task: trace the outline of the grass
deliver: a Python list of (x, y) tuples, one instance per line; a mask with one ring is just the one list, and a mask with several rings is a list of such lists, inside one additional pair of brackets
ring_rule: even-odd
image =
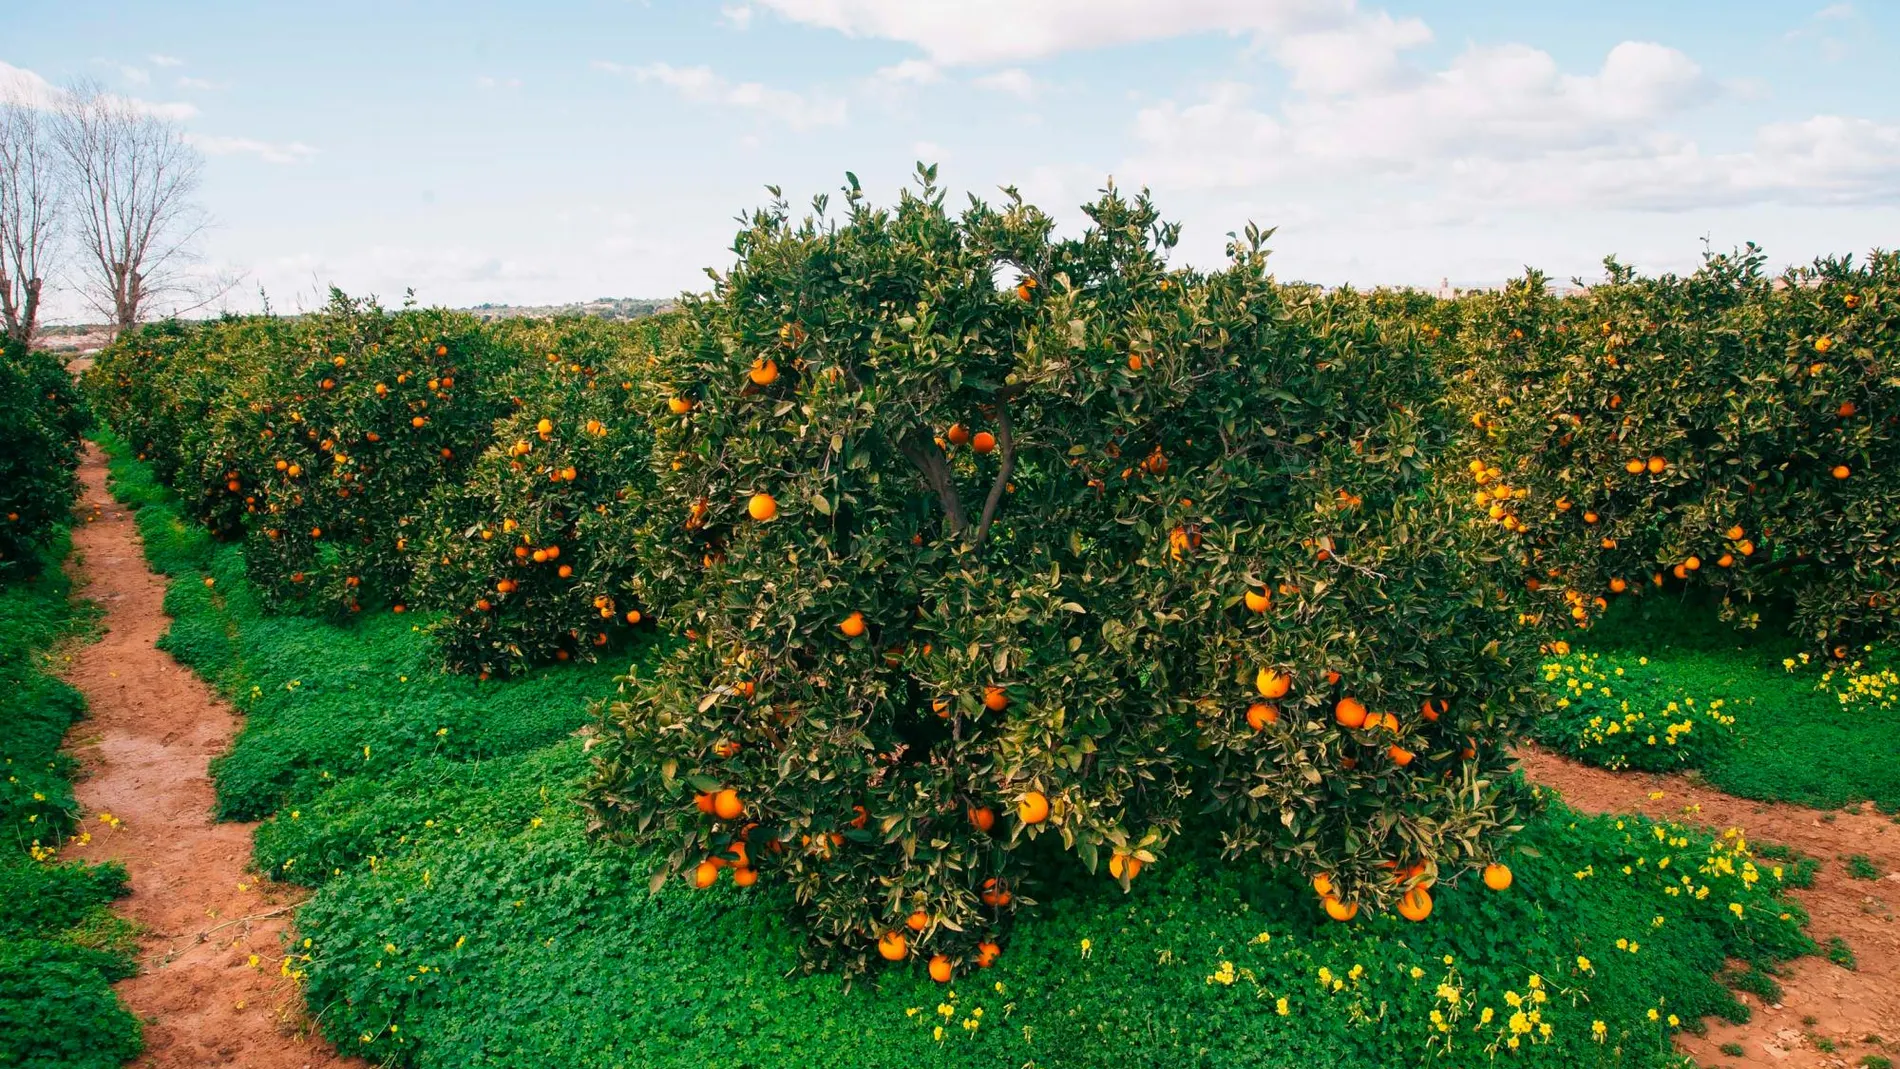
[[(1773, 890), (1790, 873), (1762, 860), (1757, 883), (1735, 842), (1634, 818), (1585, 818), (1551, 802), (1515, 842), (1513, 889), (1492, 893), (1469, 875), (1438, 887), (1434, 915), (1422, 925), (1370, 913), (1345, 926), (1323, 920), (1309, 888), (1254, 864), (1220, 862), (1213, 845), (1187, 836), (1128, 893), (1055, 864), (1035, 896), (1045, 904), (1017, 923), (996, 966), (937, 986), (913, 968), (893, 968), (847, 988), (836, 975), (801, 975), (784, 891), (672, 886), (648, 895), (649, 856), (596, 845), (571, 797), (588, 770), (585, 698), (612, 690), (614, 666), (572, 666), (483, 685), (431, 671), (423, 620), (383, 614), (348, 627), (260, 614), (235, 550), (196, 539), (156, 494), (138, 517), (161, 566), (177, 570), (166, 605), (178, 618), (168, 643), (246, 710), (248, 723), (216, 772), (224, 811), (265, 816), (256, 838), (259, 868), (315, 887), (286, 960), (324, 1032), (344, 1049), (393, 1066), (1143, 1066), (1476, 1063), (1518, 1041), (1516, 1056), (1539, 1065), (1677, 1065), (1667, 1034), (1710, 1014), (1740, 1020), (1748, 1011), (1716, 977), (1732, 961), (1765, 979), (1781, 960), (1810, 951), (1801, 913)], [(154, 489), (121, 456), (114, 486), (133, 497)]]
[[(1890, 760), (1892, 710), (1900, 698), (1900, 677), (1875, 650), (1861, 650), (1863, 659), (1842, 664), (1804, 656), (1771, 618), (1756, 632), (1739, 632), (1715, 622), (1713, 607), (1697, 601), (1651, 596), (1618, 600), (1597, 628), (1578, 640), (1570, 662), (1589, 654), (1601, 663), (1642, 670), (1650, 706), (1691, 696), (1705, 713), (1715, 700), (1734, 722), (1729, 732), (1704, 731), (1701, 721), (1689, 734), (1702, 744), (1680, 767), (1693, 768), (1713, 787), (1741, 797), (1833, 809), (1869, 800), (1888, 812), (1900, 811), (1900, 765)], [(1614, 752), (1589, 744), (1578, 730), (1545, 728), (1543, 738), (1552, 746), (1592, 763), (1615, 767)], [(1562, 697), (1571, 673), (1563, 673), (1550, 684)], [(1654, 714), (1639, 697), (1631, 708)], [(1662, 729), (1651, 724), (1643, 737)]]
[(0, 1065), (50, 1069), (102, 1069), (119, 1065), (141, 1050), (140, 1027), (108, 985), (135, 971), (130, 926), (110, 913), (107, 904), (127, 891), (127, 873), (118, 865), (89, 866), (55, 861), (57, 849), (72, 836), (79, 811), (72, 792), (73, 761), (58, 750), (67, 729), (86, 712), (82, 695), (53, 675), (63, 643), (83, 633), (95, 616), (89, 606), (71, 600), (69, 583), (60, 566), (71, 544), (64, 536), (48, 552), (38, 577), (0, 588), (0, 754), (6, 776), (0, 784), (0, 826), (7, 840), (0, 852), (0, 1010)]

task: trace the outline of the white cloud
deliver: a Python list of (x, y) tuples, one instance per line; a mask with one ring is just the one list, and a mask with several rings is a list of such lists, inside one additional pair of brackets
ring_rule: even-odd
[(1820, 20), (1852, 18), (1856, 13), (1855, 9), (1851, 3), (1834, 3), (1822, 8), (1815, 13), (1813, 17)]
[(501, 88), (520, 88), (524, 82), (518, 77), (499, 78), (485, 75), (477, 78), (476, 83), (479, 87), (488, 89)]
[(247, 138), (187, 133), (185, 140), (206, 154), (214, 156), (239, 155), (253, 155), (265, 162), (283, 164), (302, 162), (317, 154), (317, 149), (301, 142), (276, 143)]
[(971, 79), (972, 83), (978, 87), (1008, 94), (1023, 99), (1033, 98), (1037, 88), (1035, 80), (1025, 71), (1019, 68), (1007, 68)]
[(214, 90), (224, 88), (224, 86), (209, 80), (186, 76), (182, 76), (177, 79), (177, 85), (182, 88), (205, 90)]
[(798, 0), (760, 0), (783, 17), (856, 37), (889, 39), (914, 45), (944, 65), (1019, 62), (1070, 51), (1212, 32), (1273, 35), (1318, 31), (1349, 24), (1358, 18), (1355, 0), (1174, 0), (1169, 4), (1146, 0)]
[(669, 88), (689, 101), (754, 111), (796, 130), (843, 124), (846, 118), (846, 106), (842, 100), (806, 95), (753, 82), (733, 83), (704, 66), (677, 67), (663, 62), (632, 68), (607, 61), (593, 61), (594, 68), (616, 74), (630, 74), (642, 83), (653, 82)]
[[(67, 96), (66, 91), (53, 85), (37, 73), (0, 61), (0, 100), (24, 104), (41, 109), (51, 109)], [(195, 106), (184, 102), (154, 102), (107, 93), (107, 98), (145, 114), (173, 121), (182, 121), (200, 114)]]
[(921, 85), (941, 82), (943, 75), (938, 66), (928, 61), (911, 58), (880, 68), (872, 74), (872, 79), (875, 83)]
[(176, 67), (184, 65), (184, 61), (179, 58), (162, 54), (148, 55), (148, 61), (157, 66), (164, 67)]
[(145, 85), (150, 84), (151, 78), (149, 72), (141, 68), (127, 65), (120, 65), (119, 69), (122, 77), (128, 82), (138, 85)]
[(745, 4), (734, 6), (725, 6), (721, 8), (719, 24), (739, 31), (743, 31), (749, 28), (754, 14), (753, 9)]

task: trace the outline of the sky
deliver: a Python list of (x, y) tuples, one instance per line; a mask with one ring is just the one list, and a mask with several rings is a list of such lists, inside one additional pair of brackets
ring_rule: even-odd
[[(1900, 3), (1895, 0), (1593, 0), (1585, 5), (1489, 0), (736, 0), (722, 2), (338, 0), (319, 5), (193, 0), (63, 0), (0, 12), (0, 92), (45, 96), (75, 78), (91, 78), (176, 120), (207, 157), (201, 201), (215, 221), (201, 247), (206, 268), (243, 278), (226, 300), (235, 309), (315, 307), (332, 284), (396, 304), (410, 287), (423, 304), (554, 303), (608, 296), (664, 297), (707, 285), (706, 270), (727, 267), (737, 215), (767, 202), (772, 184), (799, 206), (856, 174), (875, 198), (888, 202), (924, 160), (959, 199), (1012, 185), (1074, 232), (1081, 205), (1106, 183), (1151, 190), (1163, 215), (1185, 226), (1176, 261), (1217, 267), (1228, 235), (1251, 221), (1274, 229), (1272, 266), (1280, 278), (1353, 285), (1494, 285), (1532, 265), (1560, 279), (1598, 277), (1606, 254), (1650, 272), (1692, 269), (1704, 250), (1760, 243), (1776, 265), (1896, 245), (1900, 230)], [(56, 313), (80, 315), (68, 293)]]

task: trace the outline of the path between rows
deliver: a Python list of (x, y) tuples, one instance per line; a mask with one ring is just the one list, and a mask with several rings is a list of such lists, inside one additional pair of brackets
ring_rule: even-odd
[[(83, 766), (76, 793), (85, 812), (122, 821), (116, 828), (89, 817), (90, 844), (66, 851), (75, 860), (123, 862), (131, 874), (132, 892), (118, 908), (142, 927), (140, 974), (117, 985), (130, 1010), (146, 1021), (147, 1053), (133, 1064), (141, 1069), (180, 1069), (224, 1065), (269, 1069), (366, 1066), (338, 1055), (311, 1031), (299, 992), (278, 970), (295, 890), (261, 881), (248, 870), (253, 823), (214, 823), (208, 761), (229, 747), (239, 719), (200, 679), (155, 647), (169, 622), (162, 609), (165, 580), (148, 570), (131, 513), (108, 496), (103, 455), (89, 443), (82, 467), (86, 521), (75, 533), (75, 571), (83, 594), (104, 608), (104, 638), (78, 651), (68, 677), (87, 696), (91, 716), (74, 727), (67, 745)], [(1884, 873), (1900, 873), (1900, 826), (1877, 812), (1828, 812), (1738, 799), (1677, 776), (1606, 772), (1528, 747), (1519, 757), (1529, 777), (1559, 790), (1572, 806), (1588, 812), (1633, 812), (1720, 828), (1739, 827), (1752, 843), (1782, 843), (1823, 861), (1812, 888), (1791, 893), (1811, 914), (1810, 934), (1821, 944), (1842, 935), (1859, 961), (1853, 972), (1816, 955), (1788, 964), (1782, 1001), (1769, 1006), (1746, 994), (1754, 1016), (1745, 1026), (1711, 1020), (1708, 1037), (1681, 1036), (1680, 1047), (1703, 1065), (1801, 1069), (1858, 1065), (1870, 1034), (1900, 1042), (1900, 882), (1852, 880), (1841, 858), (1864, 853)], [(1742, 1057), (1722, 1054), (1724, 1044), (1740, 1044)]]
[[(1831, 936), (1843, 937), (1858, 961), (1853, 972), (1814, 954), (1786, 964), (1781, 1002), (1767, 1005), (1753, 995), (1740, 995), (1753, 1011), (1749, 1023), (1737, 1025), (1711, 1018), (1707, 1038), (1682, 1034), (1677, 1046), (1703, 1066), (1794, 1068), (1858, 1066), (1869, 1053), (1900, 1062), (1900, 901), (1900, 877), (1869, 881), (1851, 878), (1843, 857), (1865, 854), (1882, 874), (1900, 875), (1900, 826), (1868, 804), (1853, 810), (1827, 811), (1736, 798), (1680, 776), (1610, 771), (1589, 767), (1528, 747), (1518, 755), (1529, 778), (1558, 790), (1570, 806), (1586, 812), (1635, 812), (1716, 829), (1739, 828), (1752, 845), (1783, 844), (1822, 862), (1810, 889), (1789, 892), (1812, 916), (1807, 933), (1824, 948)], [(1723, 1054), (1721, 1046), (1739, 1044), (1742, 1056)], [(1882, 1037), (1885, 1048), (1865, 1043), (1868, 1036)]]
[(225, 1065), (256, 1069), (309, 1069), (366, 1064), (339, 1056), (310, 1030), (295, 983), (279, 974), (290, 910), (299, 899), (295, 889), (267, 884), (248, 871), (253, 824), (214, 823), (208, 761), (228, 748), (240, 721), (197, 676), (155, 647), (169, 622), (162, 609), (166, 580), (148, 570), (132, 515), (106, 493), (104, 456), (89, 442), (82, 465), (84, 521), (75, 532), (74, 572), (82, 594), (104, 608), (104, 636), (77, 651), (67, 678), (85, 694), (91, 715), (73, 727), (66, 745), (82, 766), (76, 788), (92, 840), (63, 852), (73, 860), (122, 862), (131, 876), (131, 893), (116, 908), (142, 927), (139, 974), (116, 986), (131, 1011), (145, 1021), (146, 1053), (132, 1064), (140, 1069), (192, 1069)]

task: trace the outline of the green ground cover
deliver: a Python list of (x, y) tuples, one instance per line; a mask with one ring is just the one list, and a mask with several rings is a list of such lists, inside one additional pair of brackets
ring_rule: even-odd
[(71, 600), (70, 584), (60, 567), (71, 541), (62, 534), (47, 551), (35, 578), (0, 585), (0, 758), (5, 772), (0, 784), (0, 944), (0, 1065), (48, 1069), (102, 1069), (120, 1064), (140, 1051), (140, 1027), (108, 985), (133, 972), (133, 935), (128, 925), (111, 914), (106, 904), (126, 892), (126, 872), (117, 865), (90, 866), (56, 861), (56, 849), (76, 834), (79, 811), (72, 794), (73, 761), (58, 750), (68, 728), (85, 715), (84, 697), (53, 675), (62, 643), (83, 633), (95, 616), (89, 607)]
[(1867, 800), (1890, 812), (1900, 811), (1900, 765), (1892, 761), (1894, 726), (1900, 722), (1900, 675), (1892, 652), (1863, 646), (1839, 661), (1808, 657), (1772, 623), (1755, 632), (1736, 631), (1715, 622), (1710, 606), (1661, 596), (1625, 600), (1567, 654), (1551, 656), (1544, 675), (1556, 698), (1567, 703), (1539, 725), (1539, 741), (1593, 764), (1658, 770), (1695, 769), (1712, 785), (1735, 796), (1831, 809)]
[(1053, 879), (1030, 890), (1042, 904), (1014, 929), (996, 966), (938, 986), (911, 969), (892, 969), (847, 987), (833, 974), (802, 975), (781, 892), (673, 885), (649, 895), (650, 858), (593, 845), (571, 800), (586, 771), (587, 699), (613, 690), (612, 668), (563, 666), (507, 682), (476, 683), (430, 670), (422, 619), (382, 613), (349, 626), (261, 615), (234, 548), (215, 546), (180, 520), (140, 466), (118, 457), (114, 489), (145, 506), (138, 517), (155, 564), (175, 577), (166, 606), (178, 618), (167, 644), (246, 710), (247, 726), (216, 772), (226, 813), (267, 816), (256, 838), (259, 868), (318, 888), (286, 953), (324, 1033), (345, 1049), (399, 1066), (1099, 1066), (1475, 1064), (1499, 1055), (1541, 1065), (1676, 1065), (1667, 1034), (1706, 1015), (1743, 1016), (1728, 984), (1770, 991), (1775, 963), (1811, 950), (1798, 909), (1778, 898), (1778, 862), (1752, 862), (1734, 842), (1632, 818), (1582, 818), (1553, 798), (1508, 854), (1517, 883), (1496, 893), (1470, 879), (1437, 888), (1434, 915), (1418, 924), (1368, 912), (1348, 925), (1324, 920), (1311, 890), (1257, 864), (1220, 862), (1211, 842), (1183, 842), (1124, 895), (1110, 880)]

